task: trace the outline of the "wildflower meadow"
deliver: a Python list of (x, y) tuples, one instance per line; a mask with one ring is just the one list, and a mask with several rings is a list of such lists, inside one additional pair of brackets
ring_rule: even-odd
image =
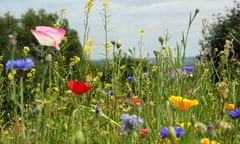
[[(235, 56), (229, 57), (229, 51), (232, 50), (231, 40), (226, 39), (225, 49), (221, 53), (219, 67), (215, 67), (212, 60), (207, 58), (201, 52), (193, 61), (193, 65), (185, 65), (185, 53), (188, 46), (188, 34), (200, 11), (196, 8), (190, 15), (186, 31), (180, 36), (181, 42), (174, 47), (169, 46), (169, 34), (159, 36), (159, 48), (153, 51), (155, 62), (149, 61), (143, 55), (145, 30), (141, 28), (135, 31), (139, 33), (138, 47), (123, 53), (121, 40), (110, 41), (108, 35), (111, 16), (109, 12), (112, 3), (102, 2), (101, 15), (104, 29), (101, 33), (105, 40), (99, 46), (104, 54), (104, 64), (99, 66), (91, 61), (91, 52), (97, 46), (89, 34), (90, 28), (89, 22), (91, 11), (94, 7), (94, 1), (87, 0), (83, 11), (84, 19), (84, 29), (81, 42), (84, 55), (80, 57), (73, 54), (68, 61), (64, 55), (68, 50), (68, 33), (61, 24), (61, 15), (59, 20), (51, 25), (39, 25), (29, 30), (29, 35), (33, 35), (39, 44), (39, 52), (44, 57), (41, 62), (28, 54), (33, 48), (27, 45), (23, 46), (17, 55), (12, 52), (16, 50), (15, 35), (9, 35), (9, 42), (10, 56), (0, 55), (0, 62), (0, 117), (1, 130), (0, 143), (7, 144), (14, 143), (21, 144), (127, 144), (240, 144), (240, 99), (238, 95), (240, 91), (240, 78), (236, 76), (239, 71), (233, 72), (236, 67), (232, 68), (230, 62), (240, 67), (239, 60), (232, 60)], [(64, 14), (66, 10), (64, 8), (59, 11)]]

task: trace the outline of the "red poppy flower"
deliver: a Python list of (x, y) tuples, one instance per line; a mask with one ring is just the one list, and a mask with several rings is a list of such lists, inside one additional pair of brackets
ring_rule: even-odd
[(82, 82), (74, 81), (69, 81), (67, 84), (68, 88), (75, 94), (83, 94), (87, 92), (92, 89), (92, 86), (88, 86), (84, 84), (86, 83)]

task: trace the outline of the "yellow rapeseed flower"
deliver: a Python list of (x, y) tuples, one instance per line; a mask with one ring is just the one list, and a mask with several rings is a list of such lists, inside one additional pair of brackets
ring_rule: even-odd
[(169, 99), (169, 101), (175, 105), (178, 109), (182, 110), (186, 110), (192, 107), (193, 106), (195, 106), (199, 104), (198, 100), (192, 100), (183, 98), (180, 96), (170, 96)]

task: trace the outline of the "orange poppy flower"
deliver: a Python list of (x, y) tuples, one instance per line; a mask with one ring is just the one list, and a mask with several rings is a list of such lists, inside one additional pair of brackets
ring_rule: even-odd
[(140, 105), (141, 104), (141, 100), (137, 98), (132, 98), (132, 103), (136, 105)]
[(180, 96), (170, 96), (169, 99), (169, 101), (175, 105), (175, 106), (181, 110), (186, 110), (192, 107), (193, 106), (195, 106), (199, 104), (198, 100), (192, 100), (183, 98)]
[(227, 107), (227, 110), (231, 111), (232, 109), (233, 111), (235, 107), (234, 104), (227, 104), (226, 109)]

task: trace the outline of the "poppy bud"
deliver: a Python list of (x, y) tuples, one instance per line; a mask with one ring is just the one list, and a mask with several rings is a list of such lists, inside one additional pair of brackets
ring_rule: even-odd
[(84, 142), (84, 136), (82, 132), (82, 130), (81, 132), (80, 130), (76, 132), (73, 139), (75, 141), (72, 143), (76, 144), (80, 144)]
[(116, 47), (119, 48), (120, 48), (122, 44), (121, 40), (118, 40), (116, 43)]
[(174, 143), (176, 139), (176, 133), (174, 127), (170, 126), (168, 129), (168, 134), (167, 134), (169, 139), (170, 139), (172, 143)]
[(159, 41), (161, 44), (162, 46), (164, 42), (164, 37), (163, 36), (159, 36)]

